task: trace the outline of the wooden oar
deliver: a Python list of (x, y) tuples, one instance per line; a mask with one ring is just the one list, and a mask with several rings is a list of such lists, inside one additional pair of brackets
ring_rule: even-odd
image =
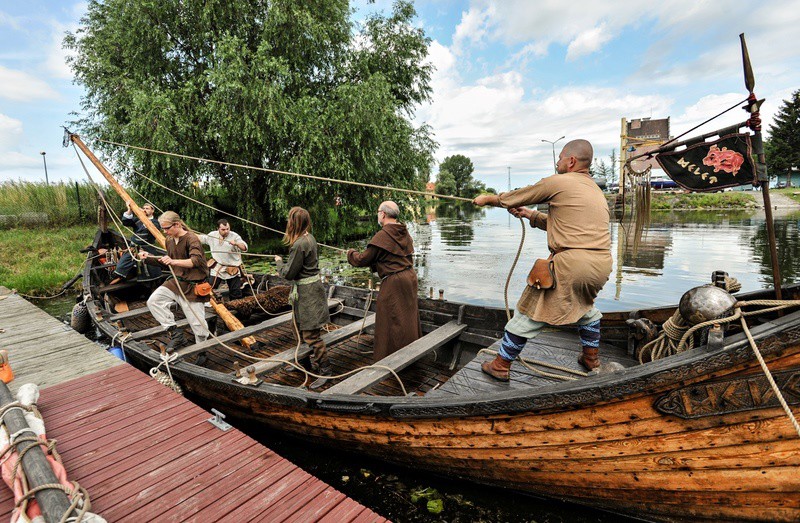
[[(143, 211), (92, 152), (82, 141), (78, 135), (74, 134), (70, 134), (70, 139), (91, 161), (125, 202), (130, 205), (131, 210), (147, 228), (160, 245), (166, 249), (165, 237), (161, 231), (157, 229)], [(228, 328), (232, 331), (238, 330), (244, 328), (243, 324), (231, 313), (226, 309), (224, 305), (220, 304), (212, 297), (210, 301), (211, 306), (220, 318), (222, 318)], [(252, 337), (242, 338), (241, 342), (248, 348), (256, 343), (256, 339)]]

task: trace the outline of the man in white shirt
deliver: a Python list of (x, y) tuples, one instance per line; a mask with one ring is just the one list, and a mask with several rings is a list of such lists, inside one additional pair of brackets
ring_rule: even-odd
[(228, 286), (230, 299), (238, 299), (243, 297), (241, 275), (241, 268), (242, 260), (240, 252), (247, 252), (248, 244), (235, 232), (231, 231), (229, 222), (225, 219), (219, 219), (218, 224), (218, 229), (206, 235), (198, 235), (200, 242), (209, 246), (214, 262), (210, 269), (209, 281), (215, 289), (224, 281)]

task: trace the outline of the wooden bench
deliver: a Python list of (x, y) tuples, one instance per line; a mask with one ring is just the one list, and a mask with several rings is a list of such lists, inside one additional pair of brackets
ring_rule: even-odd
[[(218, 340), (224, 343), (241, 340), (243, 338), (257, 334), (263, 330), (270, 329), (292, 321), (292, 313), (288, 312), (269, 319), (255, 325), (250, 326), (221, 335), (215, 338), (211, 337), (205, 341), (176, 350), (175, 353), (183, 357), (195, 354), (214, 347), (218, 345)], [(340, 302), (337, 300), (328, 300), (328, 305), (329, 309), (338, 306)]]
[[(131, 333), (130, 339), (135, 340), (147, 339), (167, 331), (163, 326), (159, 325), (154, 327)], [(188, 319), (184, 318), (175, 322), (178, 328), (182, 328), (188, 325), (189, 323)], [(215, 317), (216, 315), (213, 311), (207, 310), (204, 315), (206, 321), (207, 321)]]
[[(326, 333), (321, 337), (327, 347), (348, 339), (358, 334), (362, 329), (362, 323), (364, 331), (373, 326), (375, 322), (375, 313), (370, 313), (366, 318), (355, 321), (339, 329)], [(267, 372), (283, 366), (284, 362), (274, 361), (266, 361), (264, 362), (257, 362), (251, 366), (255, 367), (256, 374)], [(294, 362), (296, 346), (272, 357), (275, 358)], [(303, 343), (297, 351), (297, 357), (298, 361), (304, 358), (310, 354), (312, 350), (307, 344)]]
[[(407, 367), (448, 342), (458, 337), (468, 326), (453, 320), (379, 361), (375, 365), (388, 367), (397, 372)], [(391, 372), (384, 368), (367, 368), (326, 390), (321, 394), (355, 394), (361, 392), (391, 376)]]

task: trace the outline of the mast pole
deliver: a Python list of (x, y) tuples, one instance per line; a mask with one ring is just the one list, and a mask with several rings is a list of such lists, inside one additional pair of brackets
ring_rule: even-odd
[[(78, 135), (70, 133), (69, 138), (87, 157), (126, 203), (130, 204), (131, 210), (147, 228), (162, 248), (166, 248), (165, 237), (161, 231), (155, 226), (142, 210), (125, 190), (92, 152), (83, 142)], [(239, 330), (245, 328), (240, 320), (227, 310), (225, 306), (219, 303), (212, 297), (210, 300), (211, 305), (214, 310), (230, 330)], [(251, 336), (241, 340), (244, 345), (249, 348), (256, 344), (256, 340)]]
[(764, 100), (758, 100), (754, 93), (755, 81), (744, 33), (740, 33), (740, 38), (743, 63), (745, 86), (749, 93), (746, 109), (750, 114), (750, 119), (746, 122), (754, 133), (752, 141), (753, 152), (756, 156), (757, 162), (756, 168), (758, 181), (762, 188), (762, 196), (764, 204), (766, 224), (776, 299), (781, 300), (782, 296), (780, 268), (779, 268), (775, 233), (771, 202), (769, 191), (769, 178), (767, 170), (761, 130), (760, 107)]

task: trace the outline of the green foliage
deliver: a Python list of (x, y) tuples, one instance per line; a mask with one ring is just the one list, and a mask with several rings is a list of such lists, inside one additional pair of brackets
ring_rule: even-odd
[(791, 174), (793, 170), (800, 169), (800, 90), (794, 92), (790, 98), (783, 103), (769, 128), (769, 139), (765, 141), (765, 150), (768, 172), (778, 177), (786, 176), (787, 182), (791, 185)]
[(754, 208), (756, 204), (754, 196), (747, 192), (737, 191), (714, 193), (652, 193), (651, 210), (655, 211), (689, 209), (739, 209)]
[[(374, 15), (355, 28), (346, 0), (175, 0), (132, 2), (125, 0), (91, 0), (79, 31), (66, 37), (64, 45), (75, 53), (70, 63), (78, 82), (86, 88), (82, 118), (75, 123), (89, 136), (224, 162), (421, 190), (429, 176), (435, 143), (427, 126), (414, 127), (410, 119), (417, 104), (429, 99), (431, 66), (424, 62), (429, 41), (412, 23), (415, 12), (410, 2), (398, 0), (388, 16)], [(392, 194), (376, 190), (176, 158), (147, 152), (102, 146), (119, 166), (140, 170), (179, 191), (201, 193), (237, 215), (282, 229), (289, 208), (299, 204), (310, 210), (318, 238), (336, 237), (345, 223)], [(186, 203), (138, 177), (128, 180), (163, 208), (185, 209)], [(208, 210), (182, 211), (187, 219), (207, 220)], [(336, 217), (327, 212), (338, 196), (343, 202)], [(243, 227), (250, 234), (262, 231)]]
[(440, 165), (440, 169), (437, 178), (436, 192), (440, 194), (451, 195), (462, 197), (471, 198), (483, 192), (489, 192), (496, 194), (496, 190), (489, 188), (487, 189), (484, 183), (473, 178), (472, 175), (474, 168), (472, 161), (468, 157), (458, 154), (446, 158)]
[[(0, 229), (18, 227), (51, 227), (54, 223), (60, 226), (92, 223), (96, 222), (96, 211), (99, 200), (95, 187), (87, 182), (62, 182), (47, 184), (43, 182), (9, 182), (0, 183)], [(107, 200), (118, 209), (124, 207), (121, 198), (113, 191), (105, 191)]]

